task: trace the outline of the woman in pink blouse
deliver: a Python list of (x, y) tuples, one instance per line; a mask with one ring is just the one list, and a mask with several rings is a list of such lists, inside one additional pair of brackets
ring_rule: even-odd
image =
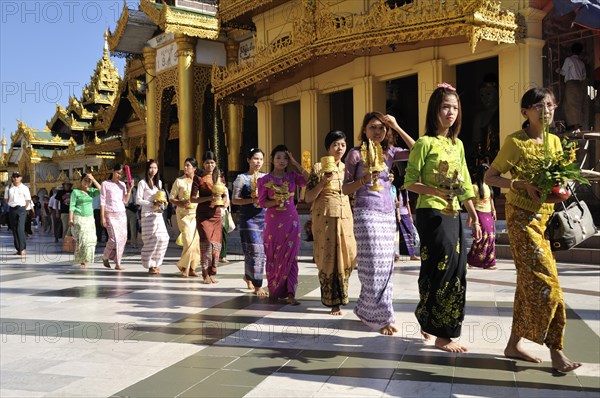
[(124, 175), (124, 166), (121, 164), (115, 164), (113, 171), (108, 180), (104, 181), (101, 185), (100, 197), (101, 207), (101, 220), (102, 226), (106, 228), (109, 236), (103, 255), (103, 263), (105, 267), (111, 268), (109, 260), (115, 261), (115, 270), (122, 270), (126, 269), (121, 265), (122, 256), (127, 240), (127, 219), (125, 206), (129, 201), (132, 188), (121, 181)]

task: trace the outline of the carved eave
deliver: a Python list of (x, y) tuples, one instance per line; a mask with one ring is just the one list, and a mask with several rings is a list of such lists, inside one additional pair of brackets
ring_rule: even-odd
[(80, 119), (84, 119), (89, 120), (94, 119), (96, 115), (95, 113), (88, 110), (74, 97), (70, 97), (68, 106), (65, 112), (68, 113), (75, 113)]
[[(362, 55), (370, 55), (397, 50), (449, 43), (468, 42), (474, 52), (478, 41), (485, 40), (501, 43), (514, 43), (518, 40), (517, 33), (519, 29), (515, 15), (507, 10), (502, 10), (498, 0), (485, 0), (474, 2), (467, 2), (460, 0), (448, 0), (444, 2), (418, 2), (391, 9), (384, 0), (380, 0), (366, 14), (342, 16), (335, 15), (326, 8), (319, 8), (314, 14), (306, 13), (310, 19), (302, 19), (294, 23), (289, 39), (269, 45), (259, 43), (255, 44), (254, 57), (225, 68), (213, 66), (212, 83), (216, 100), (261, 87), (269, 91), (267, 81), (269, 77), (303, 67), (314, 67), (320, 57), (342, 54), (335, 62), (328, 61), (330, 69), (353, 60), (355, 51)], [(297, 69), (295, 75), (302, 76)]]
[(185, 10), (163, 4), (156, 3), (151, 0), (140, 0), (140, 8), (150, 19), (155, 24), (164, 32), (169, 33), (180, 33), (192, 37), (214, 40), (218, 38), (220, 33), (220, 26), (218, 18), (215, 15), (192, 11)]
[(56, 130), (53, 128), (58, 121), (60, 121), (67, 126), (70, 124), (66, 116), (66, 111), (60, 104), (56, 104), (56, 108), (55, 113), (52, 118), (52, 119), (46, 122), (46, 126), (51, 130)]
[(127, 83), (124, 79), (119, 84), (112, 106), (101, 108), (98, 113), (98, 116), (93, 126), (97, 129), (101, 129), (107, 132), (112, 122), (120, 104), (121, 97), (126, 89)]
[(104, 137), (98, 141), (100, 142), (92, 146), (88, 145), (84, 148), (84, 152), (89, 155), (93, 155), (102, 154), (103, 156), (112, 154), (113, 158), (115, 153), (115, 152), (119, 152), (123, 149), (122, 142), (122, 137), (119, 135), (114, 135), (109, 137)]
[(129, 90), (128, 91), (127, 98), (134, 112), (141, 121), (146, 121), (146, 109), (145, 104), (141, 102), (134, 92), (132, 85), (135, 82), (130, 82)]
[(219, 3), (219, 9), (218, 14), (220, 19), (223, 24), (228, 24), (232, 23), (236, 25), (240, 25), (247, 26), (252, 25), (252, 16), (264, 12), (266, 9), (275, 7), (286, 2), (283, 0), (255, 0), (251, 1), (245, 0), (221, 0)]
[(126, 4), (124, 4), (124, 9), (118, 21), (114, 32), (108, 36), (108, 44), (112, 54), (119, 56), (130, 54), (142, 54), (143, 48), (147, 45), (147, 41), (151, 39), (155, 34), (158, 28), (146, 14), (141, 11), (128, 9)]

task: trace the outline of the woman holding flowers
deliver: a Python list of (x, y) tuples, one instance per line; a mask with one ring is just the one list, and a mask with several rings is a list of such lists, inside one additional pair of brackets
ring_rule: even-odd
[[(294, 195), (297, 187), (305, 187), (308, 174), (294, 158), (285, 145), (281, 144), (272, 149), (271, 156), (271, 172), (258, 180), (258, 197), (260, 206), (267, 209), (265, 216), (265, 226), (263, 234), (268, 286), (271, 300), (284, 299), (291, 305), (296, 305), (300, 304), (295, 297), (298, 280), (298, 266), (297, 257), (300, 246), (300, 228), (297, 210), (294, 201)], [(289, 163), (302, 173), (287, 170)]]
[[(552, 195), (548, 196), (547, 184), (554, 185), (556, 181), (543, 181), (550, 164), (561, 168), (574, 160), (562, 155), (562, 148), (558, 137), (548, 133), (548, 126), (552, 121), (557, 104), (552, 91), (546, 88), (533, 88), (526, 92), (521, 99), (521, 115), (526, 118), (522, 129), (508, 136), (486, 175), (485, 180), (488, 185), (509, 189), (506, 195), (506, 219), (512, 253), (517, 273), (517, 279), (511, 335), (504, 351), (506, 357), (540, 363), (541, 359), (526, 352), (520, 340), (524, 338), (549, 347), (553, 369), (566, 373), (582, 365), (570, 360), (563, 352), (563, 338), (566, 321), (565, 305), (557, 274), (556, 263), (551, 251), (550, 242), (543, 237), (549, 216), (553, 213), (554, 203), (562, 200)], [(511, 179), (505, 178), (500, 175), (510, 171)]]
[(425, 339), (435, 336), (435, 347), (446, 352), (466, 352), (467, 348), (451, 339), (460, 337), (465, 311), (466, 289), (466, 254), (460, 210), (460, 202), (464, 205), (468, 213), (467, 224), (471, 226), (474, 241), (481, 240), (481, 228), (472, 200), (474, 195), (465, 157), (463, 143), (458, 139), (462, 116), (459, 96), (451, 85), (442, 82), (433, 92), (428, 104), (424, 135), (418, 139), (411, 151), (405, 178), (406, 189), (419, 194), (416, 208), (418, 232), (421, 238), (421, 267), (418, 281), (420, 298), (415, 313)]

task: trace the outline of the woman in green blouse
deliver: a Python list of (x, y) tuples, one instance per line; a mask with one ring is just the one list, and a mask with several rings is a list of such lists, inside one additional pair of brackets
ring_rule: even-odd
[(444, 82), (433, 92), (428, 104), (425, 135), (419, 138), (411, 150), (405, 177), (405, 188), (419, 194), (416, 209), (417, 229), (421, 238), (421, 268), (418, 281), (419, 285), (420, 301), (415, 311), (425, 340), (436, 335), (435, 348), (450, 352), (467, 352), (466, 348), (451, 339), (460, 336), (464, 313), (466, 293), (466, 253), (460, 211), (460, 201), (468, 211), (467, 225), (471, 225), (474, 242), (481, 240), (481, 229), (472, 200), (474, 196), (469, 172), (466, 166), (463, 143), (457, 138), (461, 125), (461, 113), (459, 96), (454, 88)]
[(70, 197), (69, 220), (69, 225), (77, 242), (74, 256), (75, 262), (80, 264), (80, 268), (86, 268), (87, 263), (93, 263), (97, 240), (93, 210), (93, 198), (100, 195), (100, 185), (90, 173), (84, 175), (81, 181), (81, 188), (73, 190)]

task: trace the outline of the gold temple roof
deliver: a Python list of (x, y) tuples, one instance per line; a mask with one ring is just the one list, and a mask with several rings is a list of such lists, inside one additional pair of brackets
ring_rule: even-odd
[(196, 9), (176, 7), (152, 0), (140, 0), (139, 10), (128, 9), (125, 2), (124, 7), (115, 29), (108, 38), (108, 42), (111, 52), (123, 54), (141, 54), (149, 39), (153, 37), (159, 30), (166, 33), (180, 33), (192, 37), (207, 39), (216, 39), (220, 33), (220, 27), (218, 18), (214, 13), (206, 12), (201, 9)]
[(170, 6), (164, 3), (159, 3), (152, 0), (140, 0), (140, 8), (163, 32), (170, 33), (180, 33), (191, 37), (195, 37), (205, 39), (215, 39), (219, 36), (220, 30), (220, 25), (217, 16), (213, 14)]
[(60, 133), (64, 133), (64, 128), (62, 128), (56, 123), (61, 122), (70, 133), (74, 132), (95, 131), (99, 128), (96, 122), (99, 113), (105, 108), (111, 108), (115, 102), (121, 78), (114, 63), (110, 58), (107, 41), (108, 40), (107, 33), (105, 33), (105, 43), (103, 55), (97, 63), (89, 83), (82, 89), (82, 95), (80, 100), (74, 97), (69, 98), (69, 103), (66, 109), (59, 104), (56, 105), (56, 110), (53, 116), (46, 124), (48, 130)]
[[(212, 84), (216, 99), (239, 94), (249, 90), (257, 90), (256, 86), (268, 81), (269, 77), (296, 69), (296, 76), (302, 67), (307, 68), (320, 57), (325, 58), (329, 55), (347, 55), (347, 63), (357, 56), (401, 50), (403, 45), (432, 45), (435, 40), (447, 39), (468, 42), (473, 52), (479, 41), (486, 40), (501, 43), (516, 43), (519, 29), (515, 13), (502, 9), (498, 0), (467, 1), (463, 0), (448, 0), (444, 2), (417, 0), (399, 7), (390, 8), (385, 0), (380, 0), (365, 13), (337, 15), (324, 5), (315, 6), (314, 2), (302, 2), (301, 16), (293, 24), (292, 31), (286, 39), (267, 44), (256, 42), (254, 49), (254, 56), (248, 59), (227, 67), (213, 67)], [(343, 60), (337, 59), (337, 64), (343, 64)]]

